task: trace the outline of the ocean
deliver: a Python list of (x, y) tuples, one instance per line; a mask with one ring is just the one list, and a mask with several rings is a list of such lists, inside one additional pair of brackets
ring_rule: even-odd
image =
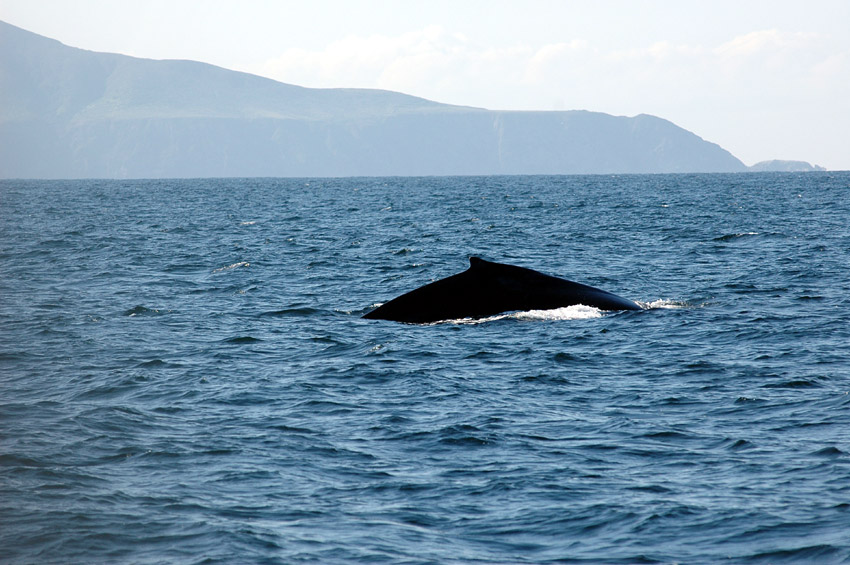
[[(756, 174), (285, 179), (0, 181), (0, 563), (56, 563), (754, 563), (850, 563), (850, 172)], [(640, 303), (642, 311), (605, 312), (581, 306), (421, 325), (361, 319), (371, 309), (407, 291), (466, 269), (471, 256), (518, 265), (601, 288)]]

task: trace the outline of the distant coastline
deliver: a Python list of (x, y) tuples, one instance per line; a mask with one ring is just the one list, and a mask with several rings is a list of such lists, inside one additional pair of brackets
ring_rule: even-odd
[(391, 91), (364, 89), (318, 89), (301, 87), (193, 61), (153, 60), (76, 49), (0, 21), (0, 178), (161, 178), (406, 176), (612, 174), (742, 172), (757, 170), (817, 170), (807, 163), (774, 161), (749, 167), (723, 148), (663, 118), (644, 114), (629, 117), (582, 110), (558, 111), (497, 111), (445, 104)]

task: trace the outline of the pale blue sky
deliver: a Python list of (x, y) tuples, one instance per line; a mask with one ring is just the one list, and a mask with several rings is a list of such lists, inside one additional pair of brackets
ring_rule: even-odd
[(395, 90), (443, 102), (499, 109), (528, 110), (585, 109), (620, 115), (647, 113), (666, 118), (725, 148), (749, 164), (766, 159), (802, 159), (834, 169), (850, 168), (850, 0), (829, 0), (595, 1), (496, 0), (360, 1), (318, 0), (294, 1), (248, 0), (0, 0), (0, 19), (76, 47), (153, 58), (186, 58), (259, 74), (285, 82), (314, 87), (365, 87)]

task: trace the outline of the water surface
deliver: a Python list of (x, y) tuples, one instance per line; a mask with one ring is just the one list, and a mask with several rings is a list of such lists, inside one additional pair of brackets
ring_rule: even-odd
[[(850, 173), (801, 174), (100, 181), (1, 181), (0, 188), (0, 558), (4, 563), (337, 563), (764, 562), (850, 562), (850, 274)], [(360, 319), (371, 308), (415, 287), (466, 269), (470, 255), (532, 268), (609, 290), (646, 306), (643, 311), (608, 313), (581, 307), (421, 326)]]

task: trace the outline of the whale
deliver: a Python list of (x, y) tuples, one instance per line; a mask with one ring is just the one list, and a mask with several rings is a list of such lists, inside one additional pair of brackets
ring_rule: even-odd
[(470, 266), (466, 271), (430, 283), (390, 300), (365, 314), (363, 318), (418, 324), (469, 318), (478, 319), (513, 311), (546, 310), (576, 305), (584, 305), (607, 311), (641, 310), (640, 306), (634, 302), (601, 289), (549, 275), (528, 268), (488, 261), (478, 257), (469, 257)]

